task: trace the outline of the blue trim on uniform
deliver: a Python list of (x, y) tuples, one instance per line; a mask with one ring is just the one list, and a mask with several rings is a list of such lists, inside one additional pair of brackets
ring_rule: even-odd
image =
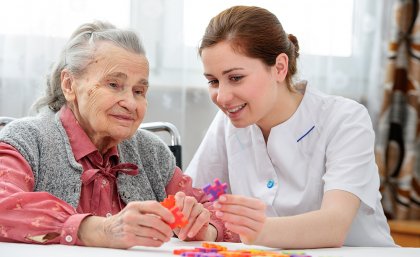
[(297, 141), (298, 142), (310, 133), (315, 127), (316, 126), (312, 126), (304, 135), (300, 137)]

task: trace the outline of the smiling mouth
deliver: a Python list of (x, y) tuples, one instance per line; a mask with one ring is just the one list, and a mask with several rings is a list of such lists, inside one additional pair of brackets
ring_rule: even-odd
[(245, 103), (241, 105), (234, 108), (229, 109), (225, 109), (227, 110), (227, 112), (231, 113), (235, 113), (243, 109), (247, 104)]
[(112, 115), (113, 117), (119, 120), (130, 121), (134, 121), (134, 118), (130, 116), (124, 115)]

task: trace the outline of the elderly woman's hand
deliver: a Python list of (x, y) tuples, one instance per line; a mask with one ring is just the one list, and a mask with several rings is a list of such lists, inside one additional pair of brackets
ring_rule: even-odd
[(171, 229), (168, 223), (174, 223), (174, 218), (171, 212), (156, 201), (146, 201), (142, 202), (130, 202), (122, 211), (115, 215), (108, 218), (94, 216), (90, 216), (83, 220), (78, 230), (79, 238), (86, 246), (94, 246), (126, 249), (135, 246), (152, 246), (156, 247), (160, 246), (165, 242), (169, 241), (173, 234)]
[(186, 196), (184, 192), (179, 192), (175, 194), (176, 207), (177, 205), (182, 212), (184, 216), (188, 221), (188, 223), (184, 228), (174, 230), (180, 240), (192, 240), (192, 239), (200, 241), (213, 241), (216, 239), (217, 233), (216, 229), (213, 226), (209, 225), (210, 217), (210, 213), (202, 204), (198, 203), (196, 199), (190, 196)]

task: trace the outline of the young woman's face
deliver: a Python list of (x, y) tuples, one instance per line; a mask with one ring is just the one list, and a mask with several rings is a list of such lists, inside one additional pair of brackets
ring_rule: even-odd
[(279, 93), (275, 66), (271, 67), (267, 66), (260, 60), (255, 58), (251, 58), (239, 53), (235, 52), (227, 42), (220, 42), (213, 46), (203, 49), (201, 55), (204, 68), (204, 74), (208, 81), (210, 97), (215, 104), (228, 116), (235, 127), (245, 127), (254, 124), (262, 126), (272, 123), (274, 109), (278, 100)]
[(78, 121), (94, 143), (108, 145), (112, 146), (132, 136), (138, 128), (143, 119), (146, 112), (147, 105), (146, 94), (148, 87), (148, 81), (149, 69), (148, 62), (145, 56), (132, 53), (109, 43), (100, 43), (97, 48), (94, 60), (88, 65), (83, 75), (79, 78), (72, 80), (72, 87), (73, 93), (68, 100)]

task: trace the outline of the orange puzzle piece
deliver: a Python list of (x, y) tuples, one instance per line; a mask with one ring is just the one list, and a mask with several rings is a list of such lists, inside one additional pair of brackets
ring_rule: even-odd
[(170, 208), (175, 207), (175, 200), (174, 195), (168, 195), (168, 197), (163, 200), (165, 201), (161, 202), (161, 204), (168, 209), (172, 209)]
[(177, 227), (181, 228), (186, 226), (188, 223), (188, 222), (184, 217), (184, 215), (180, 212), (178, 207), (174, 207), (170, 209), (175, 218), (175, 222), (168, 225), (173, 229)]
[(168, 197), (164, 199), (165, 200), (161, 202), (161, 205), (170, 210), (174, 216), (175, 218), (175, 222), (168, 225), (173, 229), (177, 227), (181, 228), (187, 225), (189, 223), (188, 222), (184, 217), (183, 213), (179, 211), (179, 208), (175, 206), (175, 200), (174, 195), (168, 195)]

